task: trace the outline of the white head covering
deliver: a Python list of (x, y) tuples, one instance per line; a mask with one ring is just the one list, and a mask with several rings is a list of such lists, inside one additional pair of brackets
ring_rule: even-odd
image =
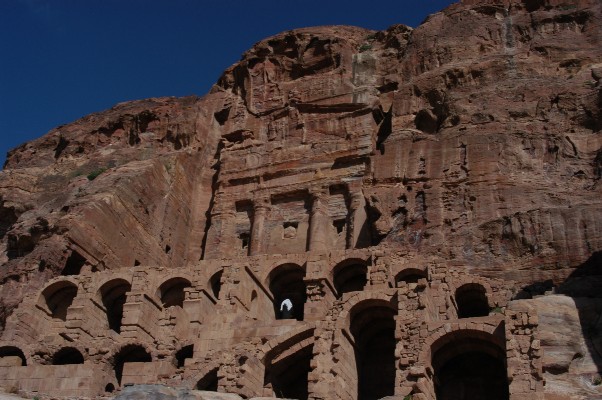
[(280, 311), (284, 311), (285, 306), (286, 307), (286, 311), (290, 311), (293, 307), (293, 305), (289, 298), (283, 300), (280, 307)]

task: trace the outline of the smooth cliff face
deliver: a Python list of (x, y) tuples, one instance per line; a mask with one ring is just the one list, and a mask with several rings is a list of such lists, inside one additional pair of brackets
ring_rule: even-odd
[[(464, 1), (431, 16), (416, 30), (399, 24), (381, 32), (339, 25), (288, 31), (261, 41), (243, 55), (241, 61), (227, 69), (205, 97), (158, 98), (125, 103), (65, 125), (10, 152), (0, 178), (0, 321), (2, 326), (26, 296), (34, 296), (50, 278), (75, 273), (89, 274), (138, 266), (170, 269), (195, 267), (202, 260), (228, 260), (254, 256), (367, 249), (396, 253), (404, 266), (438, 264), (486, 278), (512, 282), (514, 299), (543, 293), (552, 286), (569, 287), (571, 298), (600, 297), (571, 285), (581, 266), (602, 250), (602, 5), (598, 0), (558, 1)], [(592, 394), (579, 380), (583, 374), (554, 381), (569, 371), (565, 353), (560, 360), (545, 359), (554, 393)], [(525, 308), (543, 310), (544, 326), (552, 328), (555, 320), (544, 296)], [(588, 318), (600, 317), (598, 300), (588, 306)], [(571, 309), (567, 324), (578, 325), (577, 311)], [(595, 373), (597, 361), (589, 361), (586, 373)]]

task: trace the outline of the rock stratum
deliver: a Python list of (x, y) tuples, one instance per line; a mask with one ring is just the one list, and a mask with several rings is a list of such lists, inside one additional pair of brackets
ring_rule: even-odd
[(583, 399), (602, 398), (602, 280), (602, 4), (597, 0), (465, 0), (429, 17), (416, 30), (399, 24), (381, 32), (340, 25), (287, 31), (257, 43), (203, 97), (157, 98), (124, 103), (58, 128), (11, 151), (0, 175), (0, 385), (9, 391), (53, 397), (107, 397), (129, 384), (160, 383), (184, 390), (199, 389), (201, 398), (381, 399)]

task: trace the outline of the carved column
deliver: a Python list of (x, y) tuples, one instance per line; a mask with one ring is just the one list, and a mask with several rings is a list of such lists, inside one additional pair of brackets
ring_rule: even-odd
[(357, 191), (350, 192), (349, 226), (347, 240), (347, 248), (352, 249), (356, 247), (360, 238), (362, 228), (366, 221), (367, 217), (365, 209), (365, 199), (360, 189)]
[(266, 216), (270, 208), (269, 197), (262, 197), (254, 200), (254, 208), (249, 250), (249, 255), (253, 256), (254, 255), (265, 253), (264, 238), (264, 227)]
[(215, 205), (211, 212), (211, 225), (206, 239), (203, 259), (219, 259), (225, 254), (229, 254), (228, 248), (230, 250), (236, 238), (235, 225), (235, 220), (236, 212), (234, 204), (230, 201), (223, 199), (223, 196), (218, 196), (215, 201)]
[(327, 198), (327, 190), (321, 189), (312, 193), (312, 207), (310, 216), (309, 239), (309, 251), (327, 251), (327, 242), (326, 242), (328, 231)]

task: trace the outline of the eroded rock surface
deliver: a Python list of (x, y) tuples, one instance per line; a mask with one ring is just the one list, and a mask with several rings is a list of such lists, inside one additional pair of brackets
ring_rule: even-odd
[[(483, 376), (457, 378), (453, 366), (463, 362), (488, 363), (489, 357), (502, 363), (482, 369), (511, 399), (599, 396), (599, 281), (602, 222), (602, 4), (596, 0), (491, 0), (461, 2), (433, 15), (415, 29), (398, 24), (382, 32), (343, 26), (307, 28), (284, 32), (257, 43), (203, 97), (161, 98), (124, 103), (61, 127), (10, 152), (0, 178), (0, 356), (24, 365), (3, 381), (28, 393), (56, 390), (64, 396), (109, 394), (125, 383), (161, 383), (234, 392), (246, 398), (275, 395), (317, 399), (352, 399), (391, 395), (428, 400)], [(80, 359), (68, 347), (79, 352), (85, 366), (77, 370), (77, 387), (54, 387), (45, 380), (59, 361)], [(372, 323), (392, 336), (376, 351), (377, 339), (363, 329)], [(386, 364), (380, 377), (356, 368), (356, 358), (371, 366)], [(454, 352), (453, 342), (487, 357), (472, 360)], [(279, 319), (280, 301), (290, 299), (293, 319)], [(391, 357), (371, 360), (370, 355), (383, 352)]]

